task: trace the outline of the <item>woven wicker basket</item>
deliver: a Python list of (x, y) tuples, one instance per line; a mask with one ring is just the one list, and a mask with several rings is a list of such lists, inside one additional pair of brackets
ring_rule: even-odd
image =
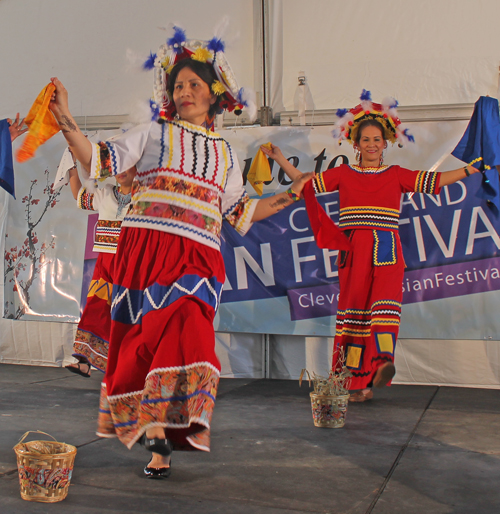
[[(76, 447), (65, 443), (58, 442), (49, 434), (39, 431), (27, 431), (14, 448), (17, 458), (18, 471), (20, 484), (20, 493), (23, 500), (51, 503), (62, 501), (67, 495), (70, 483), (75, 458), (77, 451)], [(23, 442), (30, 433), (40, 433), (52, 437), (55, 441), (36, 440), (38, 441)]]
[(317, 427), (336, 428), (340, 428), (344, 426), (346, 417), (349, 395), (349, 394), (340, 396), (322, 395), (312, 392), (310, 393), (312, 412), (314, 425)]

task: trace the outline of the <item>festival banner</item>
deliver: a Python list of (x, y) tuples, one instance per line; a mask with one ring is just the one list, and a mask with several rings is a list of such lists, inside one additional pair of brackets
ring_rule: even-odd
[[(478, 174), (444, 188), (439, 196), (417, 195), (403, 197), (400, 231), (406, 265), (402, 320), (400, 337), (439, 339), (500, 339), (500, 320), (494, 308), (500, 299), (500, 224), (498, 213), (478, 196), (483, 176)], [(315, 245), (303, 202), (297, 202), (270, 218), (254, 224), (246, 236), (242, 237), (228, 224), (224, 223), (222, 250), (226, 267), (226, 279), (215, 327), (217, 331), (330, 336), (334, 334), (335, 318), (339, 290), (336, 264), (337, 252), (320, 249)], [(95, 258), (91, 250), (95, 214), (89, 218), (77, 209), (68, 187), (62, 189), (53, 208), (48, 207), (36, 230), (38, 240), (44, 229), (43, 240), (46, 246), (57, 243), (37, 259), (48, 263), (31, 278), (22, 278), (29, 268), (24, 252), (30, 249), (30, 240), (23, 246), (27, 218), (26, 203), (38, 199), (26, 193), (44, 160), (51, 159), (49, 173), (54, 175), (65, 144), (58, 139), (50, 149), (41, 148), (36, 158), (16, 172), (18, 203), (10, 199), (6, 246), (11, 264), (5, 280), (6, 316), (21, 319), (39, 319), (73, 321), (78, 319), (79, 304), (83, 305)], [(339, 146), (331, 137), (331, 127), (237, 127), (220, 132), (229, 142), (240, 163), (245, 180), (252, 160), (261, 144), (270, 141), (278, 145), (289, 160), (302, 171), (324, 171), (339, 164), (352, 162), (354, 154), (349, 144)], [(463, 121), (413, 123), (408, 126), (418, 142), (403, 149), (389, 148), (384, 161), (413, 169), (435, 169), (443, 171), (460, 167), (464, 164), (449, 155), (465, 130), (467, 123)], [(283, 171), (271, 160), (272, 180), (264, 185), (264, 196), (286, 190), (291, 183)], [(319, 196), (319, 201), (334, 221), (338, 221), (338, 192)], [(15, 284), (25, 287), (30, 279), (29, 308), (20, 314), (19, 306), (25, 304), (27, 295), (15, 297)], [(253, 198), (259, 198), (250, 185), (246, 184), (247, 191)], [(84, 281), (80, 299), (82, 276)]]
[[(497, 210), (479, 197), (479, 192), (483, 185), (483, 175), (477, 174), (444, 188), (439, 196), (416, 194), (402, 197), (400, 233), (406, 265), (403, 294), (402, 326), (399, 337), (439, 339), (500, 339), (500, 322), (494, 308), (500, 298), (500, 221)], [(335, 319), (339, 290), (336, 262), (337, 252), (319, 249), (315, 244), (302, 201), (261, 222), (255, 224), (245, 237), (238, 236), (230, 227), (225, 226), (223, 252), (227, 276), (216, 326), (220, 331), (332, 336), (335, 332)], [(351, 146), (345, 143), (341, 147), (330, 141), (330, 127), (303, 128), (253, 129), (226, 135), (247, 171), (251, 156), (260, 144), (269, 140), (281, 147), (286, 157), (302, 171), (323, 171), (338, 164), (352, 161), (354, 155)], [(385, 160), (408, 168), (444, 171), (460, 167), (464, 164), (449, 155), (465, 130), (466, 122), (414, 123), (410, 128), (418, 143), (403, 149), (390, 148)], [(272, 182), (267, 185), (263, 193), (273, 194), (290, 187), (283, 172), (274, 165)], [(338, 192), (319, 196), (319, 201), (334, 221), (338, 221)]]

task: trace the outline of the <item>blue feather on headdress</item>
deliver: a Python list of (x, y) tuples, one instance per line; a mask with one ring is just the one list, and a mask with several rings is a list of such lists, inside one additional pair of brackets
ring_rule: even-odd
[(246, 107), (248, 107), (248, 102), (244, 99), (243, 98), (244, 88), (240, 88), (239, 92), (238, 90), (237, 99), (236, 97), (237, 102), (241, 104)]
[(150, 55), (148, 58), (143, 64), (143, 68), (146, 70), (150, 70), (154, 68), (154, 64), (157, 56), (151, 52), (150, 51)]
[(343, 109), (343, 108), (341, 109), (337, 109), (336, 114), (337, 117), (340, 118), (344, 117), (347, 113), (348, 111), (349, 113), (348, 109)]
[(225, 44), (220, 38), (214, 37), (212, 39), (208, 41), (207, 48), (211, 51), (215, 53), (220, 52), (224, 52), (225, 48)]
[(414, 136), (410, 134), (409, 129), (404, 129), (403, 133), (408, 140), (410, 142), (414, 143), (415, 141), (415, 140)]
[(360, 99), (362, 101), (372, 101), (371, 94), (371, 92), (367, 90), (363, 89), (361, 94)]
[(173, 47), (175, 53), (182, 53), (182, 45), (186, 40), (186, 35), (185, 30), (179, 27), (173, 26), (174, 34), (171, 38), (167, 39), (167, 45)]
[(160, 111), (159, 107), (156, 102), (152, 99), (150, 99), (150, 107), (152, 114), (152, 121), (157, 121), (157, 120), (159, 117)]
[(397, 108), (399, 104), (399, 103), (395, 98), (394, 100), (394, 104), (390, 105), (389, 108), (392, 109)]

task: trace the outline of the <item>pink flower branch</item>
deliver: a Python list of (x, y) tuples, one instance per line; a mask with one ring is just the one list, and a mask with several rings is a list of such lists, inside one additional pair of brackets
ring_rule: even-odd
[[(54, 184), (49, 182), (49, 172), (45, 169), (46, 183), (43, 193), (46, 197), (43, 204), (43, 208), (37, 218), (34, 214), (34, 210), (42, 200), (33, 196), (38, 181), (32, 179), (28, 194), (21, 201), (26, 205), (25, 209), (27, 226), (27, 236), (21, 247), (15, 246), (5, 251), (4, 278), (6, 283), (10, 274), (9, 283), (13, 283), (13, 290), (19, 294), (20, 304), (16, 310), (15, 314), (7, 312), (14, 302), (6, 302), (5, 309), (5, 317), (19, 319), (24, 315), (29, 307), (30, 299), (29, 291), (34, 281), (41, 272), (50, 262), (47, 258), (47, 250), (55, 248), (55, 237), (52, 237), (49, 243), (44, 242), (40, 244), (35, 228), (40, 224), (47, 211), (56, 206), (62, 187), (54, 189)], [(24, 275), (28, 269), (28, 275)]]

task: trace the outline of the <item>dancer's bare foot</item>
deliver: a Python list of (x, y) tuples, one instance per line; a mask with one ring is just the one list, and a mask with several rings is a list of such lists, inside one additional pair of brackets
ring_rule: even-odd
[(378, 368), (375, 374), (373, 381), (373, 386), (377, 388), (381, 388), (387, 385), (391, 381), (394, 376), (396, 371), (393, 362), (386, 362)]
[(373, 397), (373, 391), (369, 388), (361, 390), (357, 391), (356, 391), (350, 394), (349, 401), (352, 402), (364, 402), (372, 399)]

